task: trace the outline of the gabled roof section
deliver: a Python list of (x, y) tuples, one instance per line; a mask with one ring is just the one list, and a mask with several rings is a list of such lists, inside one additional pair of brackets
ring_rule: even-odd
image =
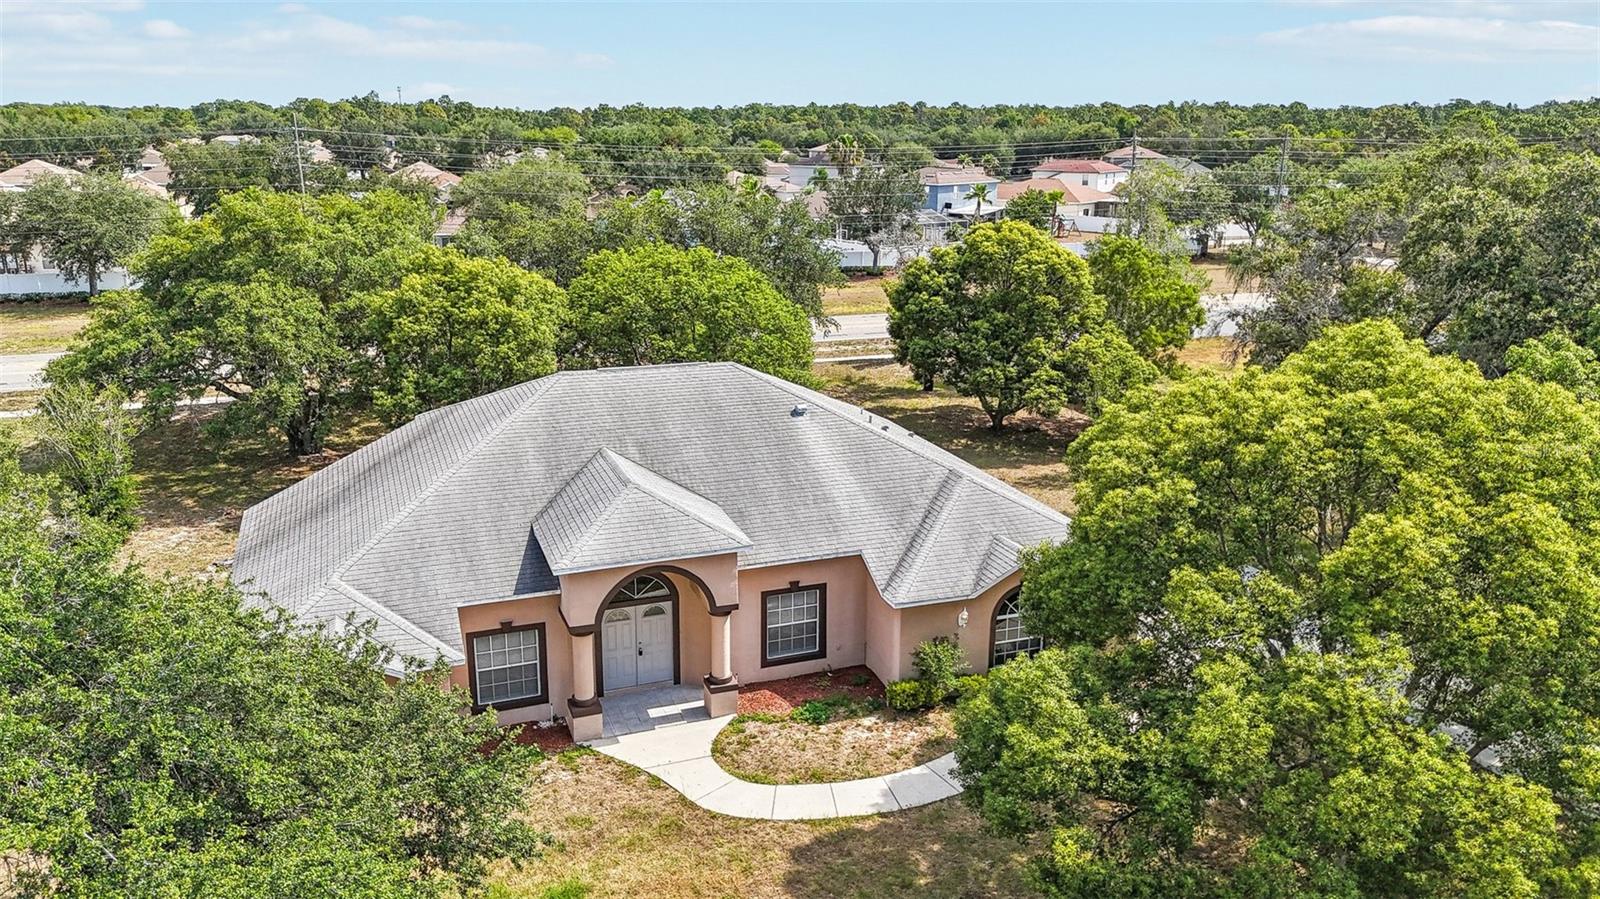
[(631, 564), (689, 558), (748, 549), (752, 542), (726, 512), (714, 502), (602, 446), (534, 518), (533, 529), (553, 574), (561, 575)]

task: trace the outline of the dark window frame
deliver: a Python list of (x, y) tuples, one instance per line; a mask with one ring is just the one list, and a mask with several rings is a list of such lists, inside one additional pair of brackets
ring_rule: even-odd
[[(1020, 604), (1020, 595), (1021, 587), (1019, 586), (1007, 592), (996, 602), (991, 613), (987, 661), (989, 669), (997, 668), (996, 657), (998, 623), (1002, 610), (1008, 602), (1015, 600)], [(1044, 638), (1033, 634), (1028, 634), (1028, 639), (1038, 641), (1038, 649), (1022, 650), (1018, 653), (1025, 652), (1034, 655), (1045, 647)], [(1020, 606), (1018, 612), (1020, 617)]]
[[(761, 592), (761, 612), (759, 629), (761, 667), (766, 668), (827, 658), (827, 583), (804, 584), (794, 581), (785, 587)], [(814, 652), (770, 658), (768, 654), (768, 603), (772, 597), (802, 592), (815, 589), (818, 593), (818, 637), (817, 648)]]
[[(472, 710), (476, 713), (492, 708), (501, 711), (543, 704), (550, 702), (550, 651), (545, 622), (537, 622), (523, 625), (504, 623), (498, 628), (471, 632), (464, 635), (470, 695), (473, 703)], [(478, 698), (478, 689), (475, 640), (479, 638), (530, 630), (537, 631), (539, 650), (539, 672), (541, 692), (534, 696), (489, 703), (479, 703)]]

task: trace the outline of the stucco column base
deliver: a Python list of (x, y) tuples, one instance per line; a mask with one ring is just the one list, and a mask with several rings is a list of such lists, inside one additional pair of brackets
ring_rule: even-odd
[(574, 742), (582, 743), (599, 739), (603, 734), (603, 716), (600, 703), (594, 699), (587, 700), (587, 704), (574, 698), (568, 700), (569, 711), (568, 724), (570, 733)]
[(703, 679), (702, 694), (704, 706), (710, 717), (715, 718), (736, 714), (739, 684), (736, 678), (731, 677), (724, 683), (716, 683), (713, 677), (709, 676)]

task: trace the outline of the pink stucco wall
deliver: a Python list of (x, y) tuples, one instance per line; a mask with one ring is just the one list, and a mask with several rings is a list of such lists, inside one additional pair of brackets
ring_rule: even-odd
[[(752, 683), (866, 663), (867, 610), (872, 603), (883, 604), (862, 559), (858, 555), (808, 562), (743, 569), (738, 574), (740, 608), (733, 614), (732, 639), (733, 670), (740, 683)], [(826, 584), (826, 655), (819, 659), (761, 667), (763, 637), (762, 592), (787, 589), (795, 582), (802, 586)]]
[[(1014, 573), (974, 599), (906, 608), (898, 611), (899, 623), (898, 669), (891, 679), (911, 677), (916, 673), (912, 655), (919, 642), (939, 636), (953, 637), (964, 648), (972, 672), (980, 673), (988, 669), (993, 612), (998, 601), (1020, 582), (1020, 574)], [(964, 609), (968, 611), (967, 625), (963, 628), (958, 626), (959, 613)]]
[[(549, 703), (512, 709), (499, 713), (499, 720), (506, 724), (548, 720), (555, 715), (566, 716), (566, 700), (572, 693), (572, 673), (571, 640), (558, 610), (559, 598), (555, 594), (465, 606), (458, 611), (465, 652), (471, 652), (471, 645), (465, 645), (465, 635), (473, 632), (498, 629), (506, 620), (517, 626), (543, 622), (549, 658), (547, 668), (550, 681), (548, 687)], [(451, 682), (469, 690), (467, 666), (463, 664), (452, 668)]]
[[(896, 610), (883, 601), (861, 557), (855, 556), (737, 570), (735, 557), (731, 554), (670, 563), (698, 575), (716, 595), (717, 605), (740, 603), (731, 620), (733, 671), (743, 685), (819, 671), (865, 664), (885, 682), (916, 675), (912, 652), (922, 640), (947, 635), (960, 642), (975, 673), (987, 670), (994, 604), (1019, 583), (1020, 575), (1012, 575), (974, 599)], [(563, 593), (467, 606), (459, 610), (462, 633), (495, 629), (508, 620), (517, 625), (544, 622), (549, 655), (550, 703), (507, 711), (500, 716), (507, 724), (567, 715), (566, 701), (573, 691), (572, 639), (566, 625), (593, 625), (600, 603), (628, 577), (651, 566), (636, 566), (570, 575), (562, 578)], [(826, 584), (826, 656), (796, 663), (762, 666), (762, 592), (787, 589), (795, 582), (803, 586)], [(719, 624), (694, 580), (674, 572), (665, 573), (679, 593), (679, 676), (683, 684), (695, 684), (711, 670), (711, 628)], [(465, 665), (454, 668), (452, 682), (468, 687)], [(962, 609), (969, 613), (966, 628), (957, 626)]]

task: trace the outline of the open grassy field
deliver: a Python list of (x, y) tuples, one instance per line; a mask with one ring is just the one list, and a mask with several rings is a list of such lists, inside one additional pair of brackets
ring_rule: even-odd
[(820, 822), (755, 821), (723, 817), (699, 808), (650, 775), (595, 753), (578, 751), (542, 762), (539, 783), (528, 796), (528, 815), (553, 835), (553, 844), (519, 870), (508, 865), (498, 871), (490, 895), (496, 899), (540, 899), (560, 897), (623, 897), (735, 899), (917, 896), (954, 899), (1027, 896), (1023, 845), (983, 833), (976, 816), (954, 799), (891, 815)]
[(88, 322), (89, 306), (85, 301), (48, 301), (0, 302), (0, 354), (42, 353), (64, 350), (71, 339)]
[(879, 313), (888, 312), (888, 301), (885, 291), (889, 279), (883, 276), (854, 278), (842, 287), (824, 289), (823, 312), (830, 316), (854, 314)]
[(1235, 373), (1243, 366), (1243, 360), (1235, 357), (1236, 345), (1229, 337), (1208, 337), (1190, 340), (1177, 354), (1177, 360), (1188, 367), (1200, 370), (1210, 370), (1227, 374)]

